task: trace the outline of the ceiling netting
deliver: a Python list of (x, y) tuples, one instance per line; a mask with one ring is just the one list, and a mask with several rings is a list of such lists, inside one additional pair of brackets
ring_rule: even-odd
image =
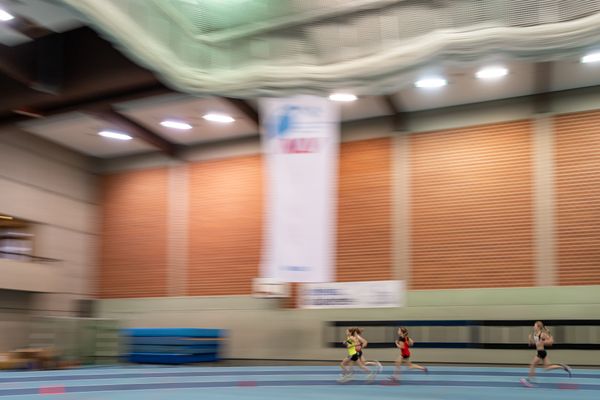
[(76, 10), (132, 58), (159, 74), (165, 82), (176, 88), (193, 94), (247, 97), (304, 93), (326, 93), (336, 90), (351, 90), (359, 94), (389, 93), (402, 88), (427, 66), (451, 63), (473, 63), (485, 60), (522, 59), (534, 61), (548, 61), (577, 55), (600, 44), (600, 0), (280, 0), (56, 0), (67, 4)]

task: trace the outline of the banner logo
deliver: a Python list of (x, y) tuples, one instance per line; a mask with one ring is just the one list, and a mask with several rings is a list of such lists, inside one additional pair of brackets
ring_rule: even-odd
[(321, 109), (317, 107), (302, 106), (287, 104), (278, 109), (274, 114), (272, 118), (267, 124), (267, 134), (270, 139), (278, 141), (277, 149), (279, 153), (290, 154), (299, 154), (316, 153), (320, 151), (321, 139), (316, 137), (302, 137), (304, 133), (309, 133), (316, 128), (322, 123), (319, 119), (321, 115)]

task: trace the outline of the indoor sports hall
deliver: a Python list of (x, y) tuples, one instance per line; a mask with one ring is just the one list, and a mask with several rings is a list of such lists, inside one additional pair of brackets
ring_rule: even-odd
[(307, 400), (396, 399), (419, 400), (591, 400), (600, 398), (600, 0), (0, 0), (0, 399), (147, 400)]

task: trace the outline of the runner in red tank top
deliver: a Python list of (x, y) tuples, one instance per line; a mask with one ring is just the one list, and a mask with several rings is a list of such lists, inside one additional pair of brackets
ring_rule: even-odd
[(411, 362), (410, 359), (411, 354), (410, 347), (414, 344), (413, 340), (409, 337), (407, 328), (402, 327), (398, 331), (398, 338), (395, 343), (400, 350), (400, 355), (397, 359), (395, 363), (395, 368), (394, 373), (390, 379), (395, 382), (398, 382), (401, 367), (404, 362), (410, 369), (418, 369), (424, 372), (428, 372), (427, 368)]
[[(407, 335), (402, 338), (401, 344), (402, 342), (401, 349), (401, 355), (402, 359), (409, 359), (411, 354), (410, 349), (410, 339)], [(400, 342), (401, 337), (399, 337), (398, 341)]]

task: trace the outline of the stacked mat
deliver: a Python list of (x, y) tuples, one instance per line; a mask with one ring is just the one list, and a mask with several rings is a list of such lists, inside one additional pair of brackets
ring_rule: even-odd
[(219, 354), (225, 337), (225, 331), (218, 329), (172, 328), (134, 328), (124, 330), (123, 334), (128, 351), (124, 356), (125, 360), (132, 363), (167, 364), (183, 364), (216, 361), (220, 360)]

